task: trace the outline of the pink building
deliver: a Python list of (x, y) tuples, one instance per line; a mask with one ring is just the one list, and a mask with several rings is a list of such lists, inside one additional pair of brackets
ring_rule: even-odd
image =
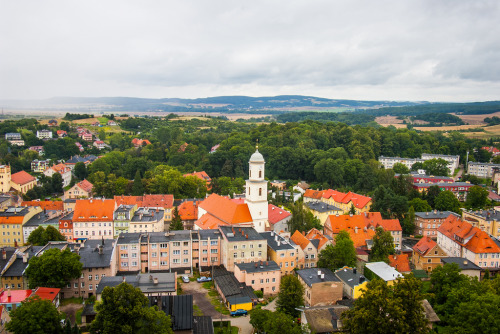
[(262, 291), (264, 295), (272, 295), (278, 293), (281, 280), (281, 270), (275, 261), (261, 261), (259, 262), (239, 263), (235, 264), (234, 274), (238, 281), (252, 287), (253, 289)]

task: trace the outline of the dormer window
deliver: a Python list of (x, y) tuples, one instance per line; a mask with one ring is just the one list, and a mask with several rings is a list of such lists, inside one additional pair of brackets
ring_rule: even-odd
[(98, 218), (95, 216), (90, 216), (90, 218)]

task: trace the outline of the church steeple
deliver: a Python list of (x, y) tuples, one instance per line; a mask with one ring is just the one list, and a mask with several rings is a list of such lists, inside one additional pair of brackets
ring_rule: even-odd
[(267, 184), (265, 177), (265, 161), (263, 155), (258, 150), (258, 142), (257, 140), (256, 150), (249, 159), (249, 178), (246, 182), (246, 202), (248, 206), (254, 222), (254, 227), (257, 231), (262, 232), (265, 230), (265, 226), (268, 218)]

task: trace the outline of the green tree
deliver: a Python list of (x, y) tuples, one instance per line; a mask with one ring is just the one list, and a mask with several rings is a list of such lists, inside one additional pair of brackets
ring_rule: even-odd
[(52, 176), (51, 180), (51, 184), (53, 191), (57, 193), (61, 193), (64, 192), (63, 185), (63, 179), (61, 174), (59, 173), (54, 173)]
[(482, 187), (478, 186), (474, 186), (469, 189), (469, 190), (467, 194), (466, 202), (465, 204), (468, 209), (475, 210), (480, 210), (485, 208), (487, 204), (488, 200), (488, 191)]
[(428, 188), (425, 194), (425, 201), (426, 199), (428, 203), (433, 209), (435, 206), (435, 200), (437, 196), (441, 193), (441, 190), (438, 185), (433, 185)]
[(395, 163), (392, 168), (395, 173), (400, 174), (408, 174), (410, 173), (410, 169), (405, 165), (401, 163)]
[(273, 313), (273, 312), (259, 308), (257, 309), (253, 309), (250, 313), (250, 323), (253, 327), (255, 331), (255, 332), (259, 333), (263, 332), (265, 328), (265, 324), (270, 317), (272, 317)]
[(287, 275), (282, 277), (280, 287), (276, 304), (277, 306), (277, 310), (285, 313), (294, 317), (297, 317), (300, 312), (295, 309), (304, 305), (303, 295), (304, 289), (302, 285), (297, 277), (293, 275)]
[(423, 297), (420, 291), (421, 282), (412, 276), (414, 275), (408, 275), (403, 278), (399, 278), (393, 286), (388, 286), (384, 280), (377, 279), (370, 281), (367, 285), (367, 289), (360, 298), (356, 300), (352, 309), (345, 311), (342, 315), (343, 325), (343, 329), (352, 334), (365, 333), (400, 333), (404, 334), (417, 333), (429, 333), (430, 329), (427, 326), (428, 322), (426, 318), (422, 304)]
[(102, 293), (101, 301), (96, 304), (95, 308), (97, 312), (96, 317), (90, 326), (90, 332), (93, 333), (109, 334), (114, 333), (139, 333), (143, 334), (150, 333), (173, 334), (170, 318), (166, 316), (164, 312), (158, 310), (156, 306), (152, 307), (148, 307), (148, 299), (140, 290), (124, 282), (115, 287), (105, 287)]
[(82, 162), (77, 162), (75, 165), (73, 173), (79, 180), (82, 180), (86, 178), (87, 176), (87, 170), (86, 165)]
[(373, 247), (372, 245), (370, 260), (374, 262), (381, 261), (388, 262), (388, 256), (394, 254), (395, 250), (394, 246), (393, 237), (389, 231), (384, 231), (382, 227), (376, 227), (375, 234), (373, 238)]
[(46, 250), (40, 257), (35, 256), (31, 258), (25, 272), (28, 279), (30, 288), (43, 287), (63, 288), (70, 280), (80, 277), (82, 268), (82, 264), (80, 261), (80, 257), (77, 253), (73, 253), (68, 249), (61, 251), (56, 248)]
[(48, 300), (43, 300), (38, 296), (35, 295), (21, 302), (21, 306), (11, 311), (10, 314), (11, 320), (6, 325), (7, 332), (8, 331), (15, 334), (30, 334), (63, 333), (63, 329), (60, 322), (62, 316), (52, 302)]
[(446, 160), (439, 158), (437, 159), (433, 159), (427, 160), (423, 162), (423, 169), (425, 169), (427, 175), (442, 176), (448, 176), (449, 174), (448, 164)]
[(132, 195), (136, 196), (140, 196), (144, 195), (144, 187), (143, 187), (141, 175), (139, 170), (137, 170), (134, 180), (132, 190)]
[(403, 234), (408, 235), (410, 235), (414, 233), (415, 229), (415, 222), (414, 224), (415, 218), (415, 211), (413, 206), (410, 206), (410, 208), (403, 221), (402, 227), (403, 231)]
[(435, 209), (441, 211), (452, 211), (458, 213), (460, 213), (460, 203), (454, 194), (450, 191), (446, 190), (439, 193), (439, 194), (435, 199)]
[(355, 215), (356, 214), (356, 210), (353, 203), (352, 205), (351, 203), (351, 205), (350, 209), (348, 213), (351, 215)]
[(329, 245), (324, 249), (320, 253), (318, 259), (318, 267), (327, 268), (333, 271), (344, 266), (355, 267), (356, 263), (356, 250), (353, 242), (348, 232), (342, 229), (335, 237), (335, 246)]
[(289, 205), (289, 207), (292, 217), (288, 222), (289, 231), (294, 232), (298, 230), (300, 232), (304, 231), (308, 231), (313, 228), (322, 229), (321, 225), (318, 219), (308, 210), (304, 208), (304, 203), (300, 200), (296, 202)]
[(184, 230), (182, 220), (179, 214), (178, 209), (177, 207), (174, 207), (172, 219), (170, 226), (170, 230)]
[(433, 297), (431, 301), (433, 301), (433, 304), (442, 304), (446, 301), (449, 294), (451, 290), (459, 285), (467, 279), (466, 275), (461, 274), (461, 271), (458, 265), (454, 263), (448, 263), (443, 266), (439, 266), (433, 270), (430, 277), (431, 287), (430, 291)]
[(280, 334), (284, 333), (293, 334), (303, 334), (301, 327), (295, 323), (294, 318), (288, 314), (283, 313), (278, 311), (273, 313), (271, 317), (268, 318), (264, 325), (265, 331), (266, 334)]
[(423, 199), (416, 197), (418, 198), (414, 198), (408, 202), (409, 207), (413, 207), (415, 212), (428, 212), (432, 211), (432, 207), (428, 204), (427, 200)]
[(41, 225), (31, 233), (28, 238), (28, 243), (37, 246), (42, 246), (46, 245), (50, 241), (65, 241), (66, 239), (57, 229), (49, 225), (45, 230)]

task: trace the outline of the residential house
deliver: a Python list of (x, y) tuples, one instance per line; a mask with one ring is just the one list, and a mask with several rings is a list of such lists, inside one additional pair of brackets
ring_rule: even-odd
[[(4, 208), (6, 208), (10, 206), (14, 206), (16, 203), (15, 198), (14, 198), (8, 194), (4, 194), (6, 195), (0, 195), (0, 210)], [(16, 197), (17, 199), (17, 196)]]
[(244, 283), (237, 280), (234, 273), (230, 272), (223, 267), (214, 267), (212, 271), (212, 276), (215, 287), (221, 297), (224, 304), (230, 311), (234, 311), (238, 309), (242, 309), (248, 311), (252, 310), (253, 303), (258, 301), (254, 293), (252, 288)]
[(23, 235), (23, 226), (34, 216), (42, 211), (40, 207), (10, 207), (4, 208), (0, 211), (0, 227), (2, 234), (0, 241), (0, 247), (9, 246), (16, 247), (22, 245), (26, 242)]
[(6, 329), (6, 325), (11, 319), (8, 312), (6, 308), (0, 305), (0, 334), (8, 334), (8, 333)]
[(402, 247), (402, 228), (398, 219), (381, 219), (381, 220), (370, 223), (368, 227), (375, 229), (378, 227), (382, 227), (384, 231), (389, 231), (392, 237), (393, 237), (394, 245), (396, 251), (401, 251)]
[(292, 244), (284, 238), (278, 234), (274, 232), (263, 232), (259, 234), (264, 237), (267, 242), (267, 260), (274, 262), (279, 266), (282, 275), (292, 274), (294, 269), (298, 266), (299, 262), (299, 254), (298, 245)]
[(437, 238), (437, 231), (439, 227), (445, 220), (449, 215), (457, 215), (450, 211), (439, 211), (435, 210), (430, 212), (415, 212), (415, 218), (414, 223), (416, 228), (415, 229), (416, 234), (424, 236), (429, 236), (435, 239)]
[(477, 210), (479, 211), (463, 210), (463, 219), (468, 222), (474, 226), (491, 235), (498, 239), (500, 236), (500, 211), (492, 210)]
[(403, 275), (395, 269), (384, 262), (380, 261), (381, 262), (373, 262), (365, 264), (365, 270), (364, 274), (371, 279), (373, 279), (371, 276), (377, 277), (387, 282), (388, 285), (393, 285), (396, 280), (403, 277)]
[(107, 146), (104, 141), (100, 140), (96, 140), (95, 142), (94, 140), (93, 146), (100, 150), (105, 149)]
[[(170, 295), (172, 296), (149, 297), (149, 307), (154, 306), (158, 307), (158, 310), (162, 311), (171, 318), (173, 333), (214, 334), (212, 319), (210, 316), (193, 316), (193, 295)], [(198, 328), (201, 330), (198, 333)]]
[(278, 190), (284, 190), (286, 187), (286, 182), (279, 180), (274, 180), (269, 183), (271, 183), (271, 187), (275, 187)]
[(211, 190), (211, 179), (205, 171), (202, 171), (198, 172), (194, 171), (193, 173), (184, 174), (183, 177), (193, 176), (205, 182), (206, 184), (207, 190)]
[(408, 254), (402, 253), (403, 254), (399, 254), (389, 255), (388, 260), (389, 258), (389, 265), (394, 268), (399, 272), (403, 274), (409, 274), (411, 271)]
[(80, 136), (82, 140), (89, 142), (93, 140), (93, 134), (88, 131), (84, 132), (78, 135)]
[(10, 257), (6, 257), (3, 261), (7, 260), (7, 263), (2, 267), (1, 274), (1, 286), (7, 289), (13, 290), (26, 289), (28, 288), (28, 283), (27, 279), (24, 274), (25, 269), (28, 265), (29, 259), (36, 255), (41, 248), (44, 248), (41, 246), (23, 246), (16, 249)]
[(84, 148), (82, 144), (78, 142), (75, 142), (75, 144), (78, 148), (79, 152), (83, 152), (84, 150)]
[(365, 212), (369, 212), (372, 204), (372, 199), (369, 197), (354, 193), (353, 192), (343, 193), (336, 190), (329, 189), (324, 191), (322, 195), (321, 201), (340, 208), (344, 212), (348, 212), (354, 208), (355, 214), (360, 214)]
[(48, 228), (46, 227), (51, 226), (58, 230), (59, 228), (59, 220), (62, 215), (62, 211), (44, 210), (45, 211), (39, 212), (32, 217), (25, 223), (24, 223), (22, 227), (24, 240), (27, 241), (31, 233), (39, 227)]
[(77, 183), (72, 187), (66, 191), (65, 190), (64, 197), (66, 199), (76, 199), (87, 198), (92, 197), (92, 194), (93, 184), (88, 181), (89, 180), (84, 179), (84, 180)]
[(24, 146), (25, 144), (24, 140), (22, 138), (20, 133), (7, 133), (5, 134), (5, 138), (11, 145), (18, 146)]
[(61, 289), (57, 288), (39, 287), (33, 292), (32, 296), (36, 296), (40, 297), (40, 299), (44, 300), (48, 300), (50, 301), (58, 308), (60, 304), (60, 293)]
[(25, 201), (21, 202), (21, 206), (27, 206), (40, 207), (42, 210), (47, 211), (62, 211), (64, 210), (64, 206), (62, 201), (42, 200), (35, 200), (33, 201)]
[(44, 150), (43, 146), (32, 146), (27, 149), (35, 151), (40, 155), (44, 155)]
[(10, 187), (14, 189), (16, 191), (22, 194), (26, 194), (29, 190), (34, 188), (36, 185), (36, 178), (24, 171), (20, 171), (20, 172), (15, 173), (10, 176)]
[(442, 224), (438, 230), (438, 234), (437, 243), (446, 253), (449, 257), (462, 257), (467, 259), (483, 269), (490, 268), (498, 268), (500, 261), (500, 241), (491, 237), (485, 232), (467, 222), (460, 219), (455, 216), (449, 216)]
[(113, 229), (113, 214), (116, 207), (115, 201), (110, 199), (78, 199), (76, 203), (74, 211), (73, 220), (74, 239), (79, 242), (82, 242), (88, 239), (112, 238), (114, 236)]
[(197, 220), (198, 214), (198, 205), (201, 201), (196, 200), (185, 200), (177, 207), (179, 216), (181, 219), (185, 230), (192, 230), (194, 226), (194, 222)]
[(88, 158), (82, 157), (81, 157), (77, 155), (72, 157), (64, 163), (70, 170), (73, 170), (75, 166), (78, 162), (83, 162), (87, 167), (91, 162)]
[(282, 208), (276, 206), (272, 204), (268, 204), (268, 219), (269, 227), (265, 228), (276, 233), (288, 232), (288, 224), (292, 217), (291, 213)]
[(43, 129), (41, 130), (37, 130), (37, 135), (36, 133), (37, 138), (42, 139), (51, 139), (53, 135), (52, 131), (51, 130), (47, 130)]
[(477, 162), (468, 162), (467, 167), (467, 172), (469, 175), (473, 175), (482, 178), (492, 178), (494, 173), (494, 169), (496, 168), (500, 168), (500, 164), (487, 163)]
[(234, 271), (234, 265), (237, 263), (246, 263), (251, 262), (266, 261), (267, 257), (267, 243), (265, 238), (261, 235), (252, 227), (220, 226), (219, 229), (222, 236), (221, 245), (222, 259), (222, 263), (228, 271)]
[(215, 153), (220, 146), (220, 144), (216, 144), (218, 145), (213, 146), (210, 151), (210, 154)]
[(75, 242), (74, 238), (73, 225), (73, 216), (74, 212), (70, 212), (62, 215), (59, 219), (59, 232), (65, 237), (68, 242)]
[(441, 261), (443, 265), (449, 263), (458, 265), (459, 269), (460, 269), (462, 274), (466, 275), (473, 278), (475, 277), (479, 279), (481, 274), (482, 269), (478, 266), (472, 262), (465, 258), (457, 257), (442, 257)]
[(58, 124), (57, 120), (51, 119), (50, 121), (49, 119), (48, 126), (53, 127), (53, 126), (57, 126)]
[(311, 241), (317, 250), (319, 256), (319, 253), (325, 249), (328, 245), (332, 245), (332, 238), (328, 236), (326, 236), (318, 230), (316, 228), (312, 228), (305, 236), (306, 238)]
[(312, 333), (319, 334), (328, 334), (336, 332), (344, 332), (341, 317), (344, 311), (350, 310), (348, 306), (340, 305), (331, 305), (333, 306), (321, 307), (317, 307), (302, 309), (301, 314), (300, 323), (306, 326)]
[(68, 168), (65, 164), (59, 163), (61, 164), (54, 165), (46, 170), (42, 173), (46, 176), (51, 177), (56, 173), (59, 173), (62, 177), (63, 183), (63, 187), (67, 187), (71, 182), (72, 175), (71, 170), (72, 169)]
[(63, 130), (57, 130), (56, 135), (57, 133), (58, 138), (63, 138), (67, 136), (67, 132)]
[(448, 162), (447, 166), (450, 172), (450, 176), (454, 174), (454, 170), (459, 167), (459, 155), (449, 155), (433, 154), (423, 153), (420, 158), (408, 158), (392, 157), (388, 157), (380, 156), (378, 161), (382, 164), (384, 168), (388, 169), (392, 169), (395, 163), (400, 163), (404, 165), (410, 170), (414, 163), (419, 162), (423, 162), (427, 160), (434, 159), (442, 159)]
[(45, 160), (40, 160), (36, 159), (31, 162), (31, 170), (36, 173), (43, 173), (48, 167), (49, 169), (50, 163), (51, 163), (49, 159)]
[(273, 295), (278, 294), (281, 280), (281, 270), (275, 261), (261, 261), (260, 262), (236, 263), (234, 269), (234, 275), (238, 281), (252, 287), (253, 290), (260, 290), (265, 295)]
[(149, 195), (145, 194), (144, 196), (114, 196), (114, 199), (117, 205), (118, 206), (122, 204), (131, 205), (137, 205), (137, 207), (154, 208), (162, 208), (164, 211), (164, 217), (166, 222), (170, 222), (172, 219), (172, 212), (174, 199), (173, 195), (163, 194)]
[(441, 191), (451, 191), (460, 201), (464, 201), (470, 188), (475, 186), (467, 181), (468, 182), (463, 182), (441, 183), (414, 183), (412, 187), (421, 193), (426, 192), (432, 186), (438, 186)]
[(306, 189), (303, 196), (303, 200), (304, 204), (310, 202), (317, 202), (321, 201), (323, 195), (325, 191), (321, 191), (310, 189)]
[(26, 290), (16, 290), (12, 291), (8, 290), (4, 291), (0, 291), (0, 306), (5, 307), (8, 312), (14, 310), (21, 305), (22, 302), (28, 298), (32, 297), (36, 295), (42, 299), (51, 301), (57, 308), (59, 305), (59, 293), (60, 289), (52, 288), (39, 287), (35, 290), (28, 289)]
[(107, 123), (108, 126), (117, 126), (118, 124), (113, 120), (109, 120)]
[(339, 208), (335, 206), (323, 202), (315, 201), (310, 201), (306, 203), (304, 203), (305, 208), (306, 208), (319, 220), (321, 225), (325, 225), (324, 224), (328, 216), (337, 214), (341, 214), (343, 213), (342, 209)]
[(313, 243), (313, 241), (306, 238), (305, 233), (301, 233), (297, 230), (291, 237), (290, 240), (294, 242), (295, 244), (299, 246), (297, 249), (299, 255), (298, 258), (297, 268), (303, 269), (304, 268), (312, 268), (316, 267), (317, 262), (319, 253), (315, 245), (316, 242)]
[(114, 237), (118, 237), (122, 233), (130, 233), (130, 223), (134, 214), (137, 209), (137, 205), (122, 205), (124, 204), (118, 206), (114, 213)]
[(117, 272), (116, 257), (116, 240), (110, 239), (102, 239), (98, 240), (88, 240), (73, 249), (80, 255), (80, 261), (82, 264), (82, 274), (80, 278), (74, 279), (63, 288), (61, 294), (63, 298), (79, 297), (88, 298), (95, 295), (100, 281), (103, 277), (115, 276)]
[(437, 266), (441, 265), (441, 259), (448, 256), (430, 236), (424, 236), (413, 248), (412, 262), (416, 269), (422, 270), (426, 270), (428, 272), (432, 272)]
[(305, 268), (297, 271), (297, 276), (304, 288), (304, 304), (309, 307), (320, 306), (334, 305), (343, 298), (343, 285), (344, 285), (336, 275), (328, 269), (324, 268)]
[(96, 298), (99, 302), (101, 299), (102, 293), (105, 287), (116, 287), (124, 281), (136, 288), (139, 288), (144, 295), (149, 298), (154, 297), (159, 298), (163, 296), (172, 296), (177, 294), (177, 272), (167, 273), (168, 272), (163, 273), (155, 272), (157, 273), (138, 274), (134, 276), (105, 276), (100, 279), (99, 285), (96, 289)]
[(335, 275), (339, 278), (343, 285), (344, 296), (346, 296), (352, 299), (356, 299), (362, 296), (364, 290), (366, 290), (368, 281), (365, 276), (358, 272), (357, 268), (344, 267), (335, 271)]
[(297, 185), (292, 188), (293, 191), (296, 191), (304, 195), (306, 190), (307, 190), (311, 187), (304, 181), (302, 181), (297, 184)]
[(142, 139), (134, 138), (132, 141), (132, 145), (136, 148), (137, 148), (144, 146), (149, 145), (152, 143), (147, 139)]
[[(427, 175), (419, 173), (413, 173), (409, 175), (413, 178), (413, 183), (429, 183), (433, 184), (438, 183), (450, 183), (454, 182), (454, 178), (447, 176), (437, 176)], [(396, 177), (400, 176), (399, 175), (398, 173)]]
[(164, 232), (164, 210), (159, 208), (139, 207), (134, 213), (130, 222), (129, 227), (129, 231), (133, 233), (140, 232), (138, 233), (155, 232)]

